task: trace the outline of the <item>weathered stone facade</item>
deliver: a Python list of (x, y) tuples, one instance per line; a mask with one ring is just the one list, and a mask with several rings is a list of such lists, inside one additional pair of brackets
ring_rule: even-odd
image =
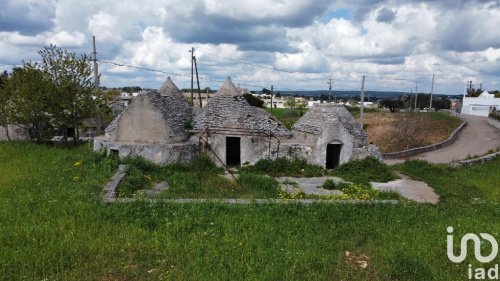
[(345, 107), (337, 105), (315, 105), (297, 122), (292, 131), (288, 130), (280, 121), (262, 109), (250, 106), (229, 78), (209, 101), (206, 107), (193, 110), (169, 78), (162, 86), (158, 93), (147, 93), (137, 96), (125, 111), (108, 126), (105, 136), (96, 138), (93, 148), (118, 152), (119, 156), (140, 155), (158, 163), (177, 161), (190, 161), (198, 156), (200, 140), (208, 145), (210, 153), (218, 164), (230, 165), (251, 164), (263, 158), (270, 157), (302, 158), (314, 164), (329, 168), (342, 164), (352, 159), (358, 159), (373, 156), (380, 158), (380, 154), (375, 146), (365, 144), (366, 134)]
[(9, 125), (11, 124), (7, 125), (8, 133), (8, 137), (7, 135), (6, 127), (0, 126), (0, 141), (9, 139), (12, 140), (28, 140), (30, 139), (28, 130), (24, 128), (17, 125)]
[(169, 77), (157, 93), (148, 92), (139, 94), (131, 103), (106, 129), (104, 136), (95, 138), (94, 143), (94, 150), (105, 149), (111, 152), (117, 152), (120, 157), (131, 155), (142, 156), (157, 163), (161, 163), (177, 161), (191, 161), (197, 157), (197, 145), (189, 141), (190, 134), (187, 129), (192, 121), (192, 109)]

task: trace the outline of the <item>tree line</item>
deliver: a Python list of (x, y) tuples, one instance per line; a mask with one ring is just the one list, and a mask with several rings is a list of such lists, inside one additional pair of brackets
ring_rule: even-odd
[[(382, 108), (386, 108), (393, 112), (399, 111), (401, 109), (415, 109), (415, 96), (401, 95), (395, 99), (384, 99), (378, 104)], [(447, 109), (451, 108), (451, 102), (448, 98), (444, 97), (432, 96), (432, 105), (433, 109), (437, 111), (443, 109)], [(421, 110), (429, 107), (431, 95), (429, 94), (418, 94), (417, 98), (416, 107)]]
[(90, 58), (83, 54), (78, 56), (73, 52), (51, 45), (39, 51), (41, 62), (23, 62), (22, 67), (14, 68), (11, 73), (4, 71), (0, 76), (0, 126), (5, 127), (8, 136), (7, 124), (14, 124), (26, 129), (31, 139), (38, 141), (49, 139), (56, 135), (62, 135), (64, 143), (67, 143), (70, 131), (75, 144), (79, 142), (80, 131), (83, 121), (88, 118), (102, 118), (109, 113), (105, 92), (99, 91), (94, 83), (93, 71)]

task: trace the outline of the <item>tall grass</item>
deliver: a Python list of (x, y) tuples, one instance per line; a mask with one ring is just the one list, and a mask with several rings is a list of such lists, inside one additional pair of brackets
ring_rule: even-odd
[[(419, 162), (408, 162), (397, 167), (407, 174), (429, 182), (441, 196), (441, 203), (436, 206), (407, 203), (390, 205), (348, 204), (278, 205), (171, 204), (140, 201), (128, 204), (105, 204), (100, 201), (100, 190), (119, 164), (112, 159), (104, 158), (97, 161), (87, 147), (72, 149), (54, 148), (27, 143), (0, 143), (0, 280), (269, 280), (465, 280), (468, 262), (478, 266), (472, 254), (461, 264), (453, 264), (446, 257), (446, 226), (454, 226), (457, 237), (470, 232), (485, 232), (499, 238), (500, 195), (498, 190), (500, 159), (486, 164), (455, 169)], [(364, 269), (346, 257), (346, 250), (355, 256), (368, 256), (368, 267)], [(253, 181), (271, 187), (273, 183), (261, 176)], [(173, 166), (173, 175), (186, 166)]]

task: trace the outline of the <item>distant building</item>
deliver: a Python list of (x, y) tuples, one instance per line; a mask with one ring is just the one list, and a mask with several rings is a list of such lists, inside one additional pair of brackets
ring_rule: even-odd
[(493, 94), (489, 94), (486, 90), (477, 97), (464, 97), (462, 107), (461, 113), (470, 115), (483, 116), (487, 117), (491, 111), (492, 112), (494, 108), (498, 112), (500, 109), (500, 98), (495, 98)]

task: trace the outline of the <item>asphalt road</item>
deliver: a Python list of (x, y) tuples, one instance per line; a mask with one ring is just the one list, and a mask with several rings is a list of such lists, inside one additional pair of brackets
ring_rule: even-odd
[[(416, 155), (409, 158), (410, 159), (419, 159), (428, 161), (434, 163), (449, 163), (454, 161), (466, 159), (470, 156), (476, 156), (483, 155), (490, 150), (495, 150), (500, 147), (500, 130), (492, 126), (487, 123), (487, 117), (483, 117), (468, 115), (460, 115), (461, 118), (467, 120), (468, 124), (462, 131), (455, 143), (441, 149)], [(390, 164), (406, 161), (406, 159), (388, 159), (383, 161)]]

